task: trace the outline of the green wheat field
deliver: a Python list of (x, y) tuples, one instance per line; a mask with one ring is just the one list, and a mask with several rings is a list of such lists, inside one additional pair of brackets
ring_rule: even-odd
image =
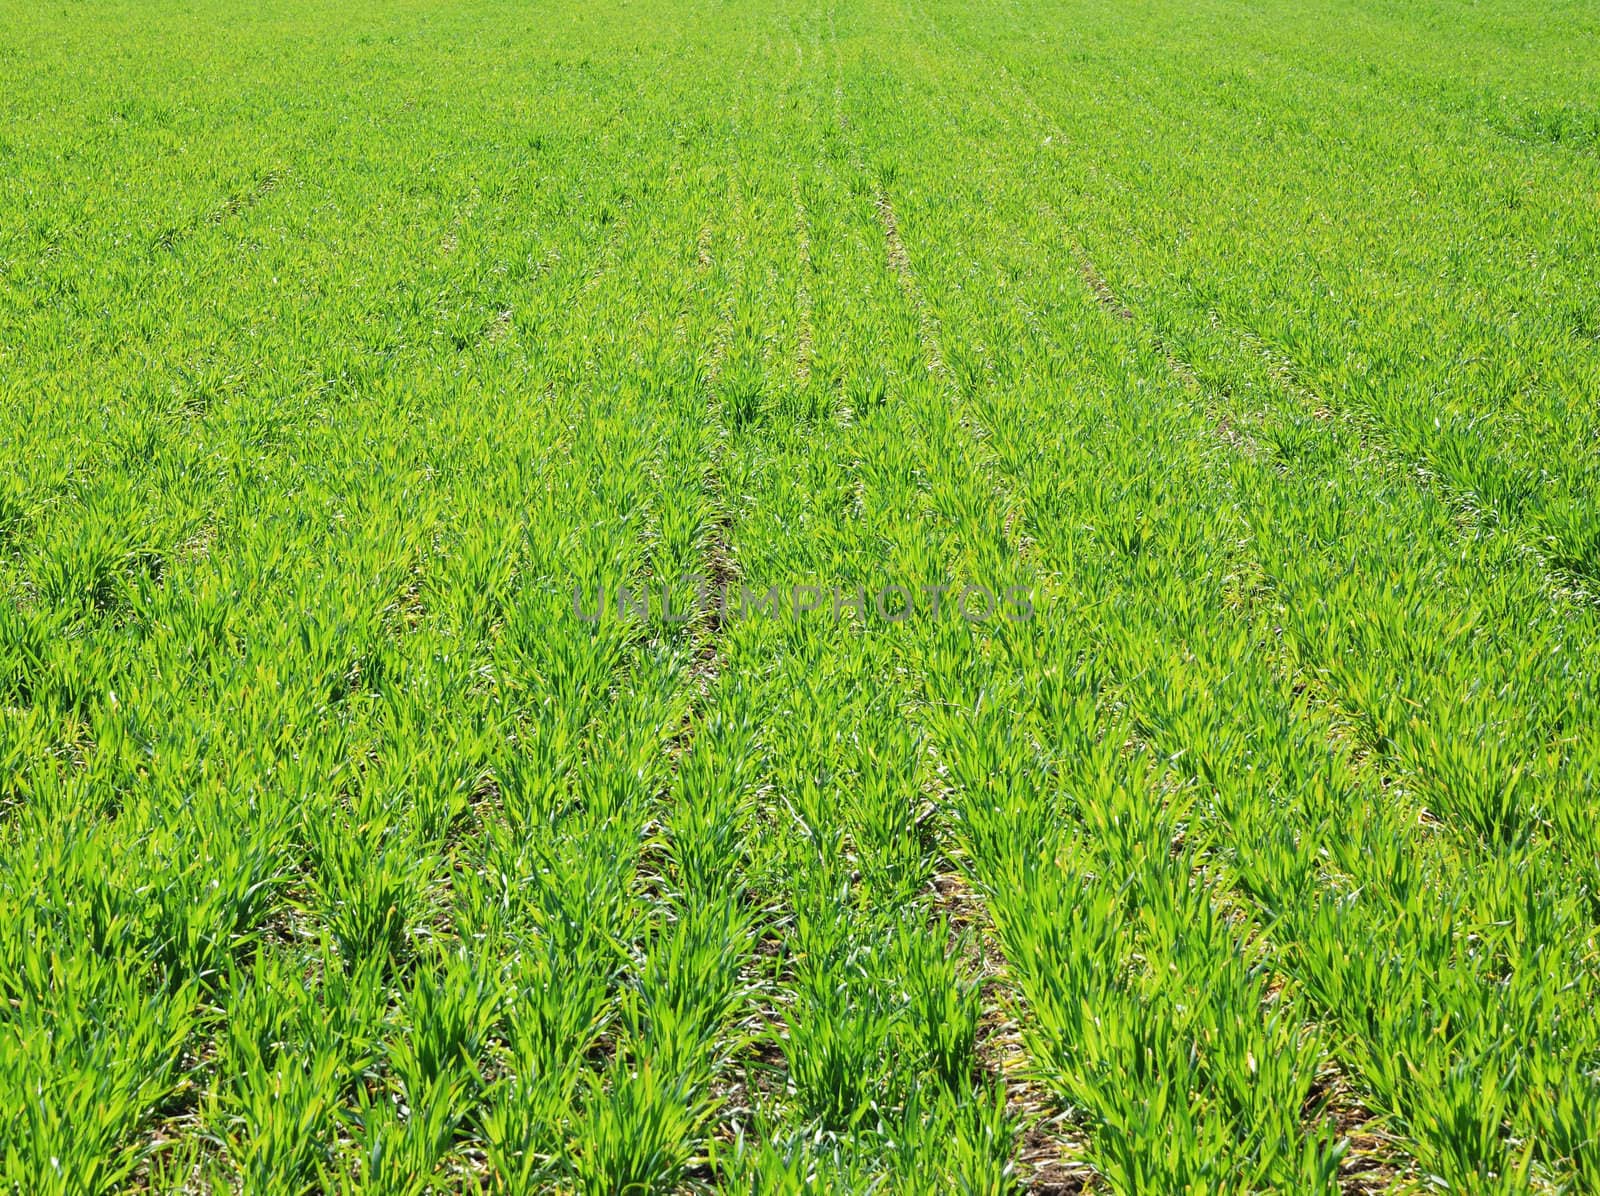
[(1585, 1193), (1600, 1183), (1600, 3), (1573, 0), (0, 0), (0, 1188), (19, 1195), (366, 1193)]

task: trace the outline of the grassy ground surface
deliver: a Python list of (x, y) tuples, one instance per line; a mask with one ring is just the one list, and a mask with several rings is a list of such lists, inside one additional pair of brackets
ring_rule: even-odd
[(0, 1182), (15, 1192), (1131, 1192), (1600, 1191), (1600, 133), (1600, 9), (1583, 2), (943, 0), (438, 0), (0, 4)]

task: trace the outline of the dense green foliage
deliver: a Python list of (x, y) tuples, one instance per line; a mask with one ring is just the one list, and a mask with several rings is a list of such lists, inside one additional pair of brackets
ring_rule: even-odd
[[(15, 1192), (917, 1192), (1600, 1191), (1600, 151), (1600, 12), (1589, 0), (1189, 0), (903, 0), (159, 3), (0, 4), (0, 1185)], [(577, 614), (574, 598), (696, 576), (728, 590), (821, 586), (818, 611)], [(953, 595), (1026, 586), (1034, 617), (961, 618)], [(895, 584), (920, 598), (904, 621), (833, 595)]]

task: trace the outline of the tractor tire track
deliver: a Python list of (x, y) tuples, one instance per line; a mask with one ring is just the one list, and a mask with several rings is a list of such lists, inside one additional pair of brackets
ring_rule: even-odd
[[(1022, 1039), (1019, 1018), (1024, 1007), (983, 897), (972, 892), (965, 871), (958, 866), (935, 876), (930, 914), (949, 918), (953, 930), (965, 926), (976, 932), (980, 946), (975, 964), (982, 980), (982, 1011), (976, 1054), (980, 1071), (1003, 1090), (1006, 1111), (1021, 1132), (1013, 1158), (1023, 1190), (1042, 1196), (1066, 1196), (1086, 1189), (1092, 1181), (1085, 1141), (1056, 1113), (1056, 1100), (1034, 1073)], [(924, 366), (954, 410), (974, 454), (976, 471), (997, 511), (1000, 537), (1016, 561), (1026, 565), (1032, 545), (1019, 533), (1019, 510), (997, 478), (998, 460), (947, 364), (941, 324), (919, 282), (910, 252), (901, 234), (899, 218), (886, 184), (879, 178), (872, 187), (873, 210), (882, 231), (885, 264), (898, 281), (916, 319)], [(843, 83), (834, 88), (835, 124), (847, 143), (850, 166), (858, 178), (867, 175), (859, 145), (844, 105)], [(929, 794), (937, 808), (948, 809), (950, 794)]]

